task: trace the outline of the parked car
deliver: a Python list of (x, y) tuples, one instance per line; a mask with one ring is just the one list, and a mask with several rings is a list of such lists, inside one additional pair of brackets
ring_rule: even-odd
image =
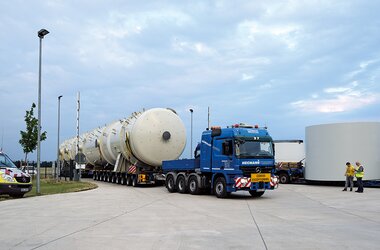
[(35, 175), (37, 174), (37, 170), (36, 167), (32, 166), (27, 166), (25, 167), (24, 165), (23, 170), (24, 172), (31, 175)]

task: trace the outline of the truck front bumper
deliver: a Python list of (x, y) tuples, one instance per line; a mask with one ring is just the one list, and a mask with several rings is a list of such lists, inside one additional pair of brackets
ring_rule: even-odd
[(17, 194), (26, 193), (32, 190), (32, 184), (10, 184), (6, 183), (8, 184), (0, 184), (0, 194)]
[(261, 191), (266, 190), (272, 190), (277, 188), (279, 183), (279, 179), (277, 176), (273, 175), (270, 178), (270, 182), (259, 181), (257, 182), (251, 181), (251, 178), (247, 177), (238, 177), (234, 179), (235, 183), (232, 187), (233, 191), (244, 190), (257, 190)]

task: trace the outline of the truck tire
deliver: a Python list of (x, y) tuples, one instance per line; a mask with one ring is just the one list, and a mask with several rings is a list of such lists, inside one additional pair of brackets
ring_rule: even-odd
[(134, 176), (133, 178), (132, 176), (132, 185), (133, 187), (137, 187), (138, 186), (137, 177), (138, 176)]
[(97, 178), (96, 172), (94, 172), (93, 175), (93, 180), (96, 180)]
[(177, 178), (177, 182), (176, 189), (177, 189), (179, 193), (186, 193), (186, 184), (185, 177), (183, 175), (179, 175)]
[(226, 182), (224, 177), (218, 177), (215, 182), (214, 185), (214, 194), (215, 194), (217, 198), (226, 198), (231, 193), (227, 192), (226, 186), (227, 188)]
[(290, 178), (288, 174), (286, 173), (280, 173), (279, 175), (279, 179), (281, 184), (286, 184), (290, 182)]
[(132, 184), (132, 179), (130, 175), (127, 175), (126, 180), (126, 184), (127, 186), (131, 186)]
[(168, 192), (172, 193), (176, 191), (176, 189), (173, 175), (168, 175), (165, 182), (165, 185), (168, 191)]
[(261, 197), (264, 193), (266, 191), (261, 191), (257, 192), (259, 191), (250, 190), (249, 192), (252, 197)]
[(200, 192), (199, 184), (198, 179), (196, 176), (192, 176), (189, 178), (188, 187), (189, 193), (193, 195), (198, 195)]
[(126, 185), (126, 177), (123, 173), (120, 177), (120, 184), (122, 185)]

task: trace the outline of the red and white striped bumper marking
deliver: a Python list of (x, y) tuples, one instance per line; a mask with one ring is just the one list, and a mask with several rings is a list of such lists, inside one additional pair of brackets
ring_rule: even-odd
[(278, 188), (279, 182), (279, 178), (276, 176), (272, 176), (271, 178), (270, 185), (275, 188)]
[(136, 167), (137, 166), (133, 165), (129, 167), (129, 169), (128, 173), (135, 174), (136, 172)]
[(251, 187), (251, 179), (247, 177), (239, 177), (235, 178), (235, 187), (238, 188), (247, 188)]

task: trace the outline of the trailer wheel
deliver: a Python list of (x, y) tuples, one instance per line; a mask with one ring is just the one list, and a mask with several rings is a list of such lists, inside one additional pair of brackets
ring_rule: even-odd
[(131, 186), (132, 184), (132, 180), (130, 175), (127, 175), (126, 180), (126, 184), (127, 186)]
[(120, 184), (122, 185), (126, 185), (126, 177), (123, 173), (120, 177)]
[(177, 182), (176, 189), (177, 189), (179, 193), (186, 193), (186, 186), (185, 177), (183, 175), (179, 175), (177, 178)]
[(133, 187), (137, 187), (138, 186), (137, 177), (138, 176), (134, 176), (133, 178), (132, 176), (132, 185)]
[(93, 180), (96, 180), (97, 179), (96, 172), (94, 172), (93, 175)]
[(290, 178), (288, 174), (284, 173), (280, 173), (279, 178), (281, 184), (285, 184), (290, 182)]
[(196, 176), (191, 176), (189, 179), (188, 187), (190, 194), (195, 195), (199, 194), (200, 192), (200, 190), (198, 180)]
[(249, 192), (252, 197), (261, 197), (264, 193), (266, 191), (261, 191), (257, 192), (259, 191), (250, 190)]
[(227, 187), (225, 178), (223, 177), (218, 177), (215, 182), (214, 185), (214, 192), (217, 198), (225, 198), (231, 193), (227, 192), (226, 187)]
[(165, 185), (167, 189), (170, 193), (172, 193), (176, 191), (174, 179), (173, 175), (168, 175), (165, 182)]

